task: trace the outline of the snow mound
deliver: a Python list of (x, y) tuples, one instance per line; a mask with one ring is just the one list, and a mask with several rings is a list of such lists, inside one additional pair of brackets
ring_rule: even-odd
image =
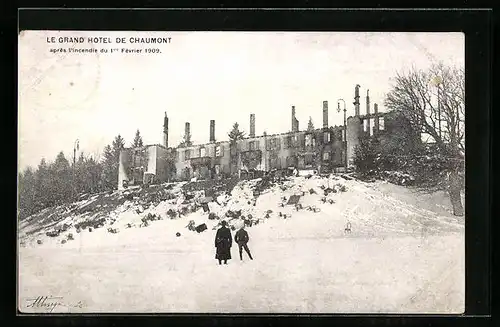
[[(87, 239), (86, 244), (91, 245), (122, 243), (154, 233), (146, 230), (163, 230), (160, 226), (184, 234), (193, 232), (187, 229), (189, 224), (196, 226), (206, 223), (208, 231), (217, 229), (221, 220), (226, 220), (233, 230), (246, 226), (257, 229), (263, 234), (272, 233), (278, 238), (306, 237), (384, 237), (390, 235), (409, 235), (461, 231), (464, 223), (441, 211), (425, 209), (417, 195), (400, 199), (395, 195), (404, 188), (396, 186), (390, 194), (384, 188), (385, 182), (368, 183), (353, 179), (345, 179), (335, 175), (327, 176), (309, 175), (288, 178), (277, 182), (270, 182), (266, 188), (259, 188), (266, 182), (261, 179), (239, 181), (229, 193), (223, 191), (207, 199), (203, 190), (183, 191), (184, 183), (167, 184), (147, 190), (135, 189), (109, 194), (99, 194), (71, 204), (44, 211), (35, 217), (31, 217), (20, 224), (20, 236), (23, 246), (44, 246), (81, 247), (81, 239)], [(351, 225), (351, 233), (345, 233), (346, 224)], [(45, 222), (45, 226), (35, 223), (35, 219)]]

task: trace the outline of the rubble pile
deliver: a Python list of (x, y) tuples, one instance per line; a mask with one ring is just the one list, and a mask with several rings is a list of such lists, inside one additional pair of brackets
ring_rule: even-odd
[(141, 225), (140, 223), (139, 227), (148, 227), (150, 222), (158, 220), (162, 220), (161, 216), (156, 214), (148, 213), (147, 215), (141, 218)]
[[(152, 186), (148, 188), (129, 188), (124, 191), (88, 196), (68, 207), (66, 211), (74, 213), (61, 216), (55, 226), (45, 233), (48, 237), (57, 239), (64, 233), (69, 231), (79, 233), (85, 230), (96, 232), (104, 227), (105, 234), (119, 234), (121, 229), (127, 230), (148, 227), (160, 220), (187, 220), (183, 225), (187, 230), (198, 233), (219, 228), (221, 220), (226, 220), (230, 229), (235, 230), (241, 226), (252, 227), (265, 223), (269, 219), (288, 219), (307, 211), (315, 213), (321, 212), (321, 205), (335, 205), (334, 195), (348, 190), (339, 177), (322, 177), (318, 175), (291, 177), (269, 174), (260, 178), (249, 180), (226, 179), (228, 180), (174, 183)], [(53, 212), (59, 212), (63, 209), (58, 209)], [(114, 210), (109, 209), (114, 205)], [(77, 211), (82, 213), (75, 215)]]
[(233, 177), (233, 178), (224, 179), (216, 180), (205, 180), (187, 183), (182, 186), (182, 190), (186, 192), (191, 192), (202, 191), (208, 196), (212, 196), (224, 193), (230, 193), (233, 189), (239, 182), (238, 178)]

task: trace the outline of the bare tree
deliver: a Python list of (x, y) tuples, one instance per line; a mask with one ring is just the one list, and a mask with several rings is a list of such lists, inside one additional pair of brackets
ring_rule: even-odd
[(424, 141), (434, 144), (442, 160), (446, 162), (444, 166), (446, 179), (439, 183), (434, 184), (445, 186), (449, 194), (455, 216), (462, 216), (464, 212), (461, 199), (462, 181), (460, 174), (464, 168), (465, 146), (464, 138), (465, 132), (465, 85), (464, 81), (465, 73), (463, 68), (450, 67), (440, 63), (432, 66), (427, 70), (419, 70), (414, 67), (405, 72), (399, 72), (394, 79), (392, 90), (386, 95), (385, 104), (387, 108), (403, 113), (415, 129), (421, 133)]

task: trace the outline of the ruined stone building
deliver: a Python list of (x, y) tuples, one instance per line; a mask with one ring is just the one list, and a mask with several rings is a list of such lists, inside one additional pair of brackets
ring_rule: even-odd
[[(355, 88), (354, 114), (346, 119), (347, 133), (344, 132), (344, 126), (328, 126), (328, 102), (323, 100), (323, 126), (312, 130), (300, 130), (295, 106), (291, 106), (291, 131), (272, 135), (255, 135), (256, 116), (250, 113), (250, 132), (248, 136), (235, 142), (215, 140), (215, 120), (210, 121), (208, 142), (203, 144), (192, 144), (183, 142), (180, 146), (170, 147), (168, 143), (168, 118), (165, 112), (163, 128), (163, 144), (148, 145), (140, 148), (125, 148), (120, 155), (118, 188), (122, 189), (126, 185), (134, 185), (143, 183), (188, 180), (194, 177), (201, 179), (214, 179), (226, 177), (243, 172), (259, 172), (290, 168), (311, 169), (321, 173), (327, 173), (344, 168), (346, 162), (351, 167), (355, 148), (359, 143), (360, 137), (377, 135), (380, 141), (390, 146), (398, 146), (398, 139), (403, 138), (419, 139), (419, 136), (412, 132), (407, 121), (396, 112), (378, 112), (378, 105), (374, 104), (372, 113), (368, 90), (366, 98), (366, 114), (360, 114), (359, 85)], [(190, 124), (185, 123), (185, 134), (191, 135)]]

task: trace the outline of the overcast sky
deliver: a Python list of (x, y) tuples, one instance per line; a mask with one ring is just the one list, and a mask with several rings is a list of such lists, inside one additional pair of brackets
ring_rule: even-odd
[[(310, 115), (316, 127), (322, 125), (322, 101), (329, 101), (329, 126), (342, 125), (344, 115), (336, 111), (338, 98), (345, 99), (349, 116), (354, 114), (353, 100), (355, 84), (360, 84), (361, 112), (365, 113), (366, 89), (370, 90), (371, 103), (379, 103), (379, 111), (384, 111), (383, 99), (391, 84), (390, 78), (398, 71), (413, 65), (424, 69), (435, 61), (464, 66), (464, 37), (462, 33), (295, 33), (190, 32), (86, 32), (26, 31), (19, 36), (19, 130), (18, 160), (20, 170), (28, 165), (36, 167), (43, 156), (51, 162), (59, 151), (64, 151), (68, 159), (72, 157), (74, 141), (79, 138), (81, 152), (96, 155), (120, 133), (129, 146), (138, 128), (146, 144), (161, 143), (164, 111), (169, 115), (169, 145), (179, 145), (186, 121), (191, 123), (192, 138), (195, 143), (209, 142), (209, 119), (215, 119), (216, 140), (225, 140), (233, 123), (238, 122), (243, 130), (248, 133), (250, 112), (256, 114), (256, 135), (286, 132), (291, 129), (290, 106), (295, 105), (297, 118), (300, 122), (300, 129), (305, 129)], [(118, 37), (171, 37), (171, 43), (154, 46), (161, 50), (161, 54), (85, 53), (50, 54), (50, 48), (68, 48), (73, 44), (48, 44), (47, 36), (110, 36), (113, 41)], [(124, 46), (115, 44), (94, 45), (98, 48), (147, 48), (148, 46), (128, 43)], [(77, 44), (75, 48), (90, 48), (89, 44)]]

